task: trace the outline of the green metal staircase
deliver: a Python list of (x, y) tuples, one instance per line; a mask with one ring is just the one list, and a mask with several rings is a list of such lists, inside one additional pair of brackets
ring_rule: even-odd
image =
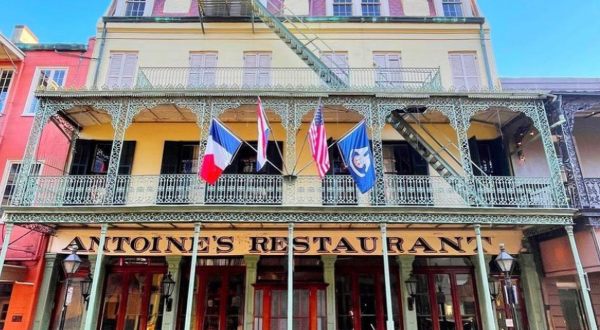
[(404, 119), (404, 115), (414, 117), (411, 113), (404, 112), (400, 110), (394, 110), (387, 118), (387, 122), (395, 129), (418, 154), (422, 156), (431, 167), (443, 178), (451, 185), (467, 204), (475, 203), (479, 205), (484, 204), (483, 200), (463, 176), (461, 176), (447, 160), (440, 154), (443, 152), (448, 155), (448, 159), (453, 160), (459, 167), (462, 163), (444, 146), (440, 143), (424, 128), (424, 132), (441, 147), (438, 151), (429, 143), (413, 128), (409, 122)]
[[(267, 0), (266, 6), (259, 0), (239, 0), (235, 2), (241, 8), (247, 8), (251, 9), (251, 14), (261, 19), (281, 40), (287, 44), (289, 48), (319, 76), (319, 78), (331, 88), (335, 89), (339, 89), (347, 87), (349, 79), (348, 72), (345, 68), (337, 67), (337, 63), (332, 63), (332, 67), (327, 66), (319, 56), (324, 54), (335, 53), (317, 34), (311, 32), (311, 27), (307, 24), (303, 18), (296, 15), (282, 3), (276, 3), (272, 0)], [(231, 1), (223, 0), (200, 0), (198, 2), (201, 15), (207, 12), (207, 8), (231, 8)], [(268, 8), (270, 3), (275, 8), (279, 7), (278, 16), (274, 15)], [(220, 16), (224, 16), (223, 10), (218, 10)], [(286, 25), (289, 25), (296, 33), (295, 35)]]

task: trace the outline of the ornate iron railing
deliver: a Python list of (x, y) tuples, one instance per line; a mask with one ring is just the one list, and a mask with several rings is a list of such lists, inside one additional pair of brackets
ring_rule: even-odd
[(593, 208), (600, 208), (600, 178), (583, 178), (584, 183), (587, 202), (587, 205), (583, 205), (584, 207)]
[(441, 91), (442, 87), (439, 68), (399, 68), (395, 69), (365, 68), (356, 68), (340, 69), (335, 72), (343, 80), (343, 84), (325, 84), (318, 73), (310, 68), (278, 68), (208, 67), (141, 67), (138, 72), (135, 89), (183, 89), (187, 90), (226, 89), (281, 90), (308, 91), (378, 91), (402, 92), (419, 91)]
[[(24, 198), (20, 205), (37, 206), (139, 205), (182, 204), (239, 204), (307, 206), (354, 205), (364, 206), (373, 205), (373, 194), (360, 194), (350, 176), (344, 175), (326, 176), (323, 180), (315, 176), (303, 176), (289, 178), (278, 175), (255, 175), (233, 174), (223, 175), (215, 185), (207, 185), (194, 174), (168, 174), (170, 175), (142, 176), (118, 175), (112, 199), (108, 200), (106, 176), (93, 175), (45, 176), (32, 176), (28, 178)], [(481, 205), (471, 205), (463, 199), (468, 188), (463, 179), (450, 180), (435, 176), (384, 175), (385, 205), (392, 206), (408, 205), (442, 207), (490, 206), (495, 207), (555, 207), (561, 204), (554, 198), (550, 178), (491, 177), (474, 177), (475, 189), (483, 201)], [(595, 192), (594, 202), (600, 206), (600, 179), (596, 179), (588, 190)]]

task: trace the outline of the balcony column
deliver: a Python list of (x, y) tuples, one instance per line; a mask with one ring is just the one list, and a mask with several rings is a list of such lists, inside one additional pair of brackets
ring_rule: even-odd
[(496, 325), (488, 280), (488, 264), (485, 257), (481, 233), (481, 225), (477, 224), (474, 227), (476, 238), (476, 242), (477, 250), (475, 266), (475, 270), (477, 277), (477, 286), (479, 298), (479, 303), (481, 307), (481, 315), (483, 328), (492, 330), (497, 328)]
[(547, 330), (548, 328), (546, 323), (545, 308), (542, 293), (542, 288), (540, 280), (540, 275), (535, 264), (533, 253), (521, 253), (518, 257), (518, 261), (521, 271), (520, 283), (524, 294), (525, 308), (529, 325), (531, 330)]
[(198, 248), (199, 238), (201, 227), (201, 223), (194, 223), (194, 230), (193, 243), (191, 249), (192, 253), (191, 260), (189, 280), (188, 287), (187, 298), (185, 310), (185, 324), (184, 329), (188, 330), (192, 329), (192, 314), (193, 308), (195, 283), (196, 275), (196, 269), (198, 254)]
[(87, 309), (84, 313), (85, 315), (83, 327), (83, 330), (92, 330), (97, 328), (98, 317), (102, 298), (102, 283), (104, 283), (105, 271), (104, 249), (105, 245), (108, 226), (106, 223), (101, 225), (101, 231), (96, 255), (89, 257), (91, 269), (90, 270), (92, 277), (91, 289)]
[(414, 255), (403, 255), (401, 256), (397, 256), (397, 262), (399, 266), (399, 284), (402, 289), (400, 293), (401, 295), (401, 301), (403, 320), (403, 329), (417, 329), (417, 322), (416, 307), (414, 304), (412, 310), (409, 310), (408, 301), (410, 297), (408, 289), (405, 283), (410, 277), (413, 270), (413, 264), (415, 257)]
[[(575, 183), (576, 196), (572, 196), (578, 199), (579, 204), (575, 201), (571, 201), (574, 206), (582, 207), (586, 207), (590, 205), (586, 187), (585, 186), (583, 175), (575, 143), (573, 136), (574, 132), (575, 118), (575, 113), (580, 107), (584, 106), (580, 104), (576, 104), (576, 107), (564, 107), (559, 115), (563, 114), (565, 118), (565, 122), (561, 125), (559, 134), (562, 135), (563, 140), (563, 144), (560, 146), (563, 151), (563, 163), (566, 168), (567, 181)], [(560, 101), (562, 105), (562, 97), (560, 97)]]
[(450, 123), (456, 133), (461, 162), (464, 173), (467, 186), (468, 184), (467, 191), (469, 196), (469, 203), (472, 205), (476, 205), (482, 202), (478, 200), (477, 195), (475, 181), (469, 144), (468, 131), (470, 124), (470, 116), (463, 108), (463, 103), (459, 100), (453, 107), (452, 116), (450, 116)]
[(591, 290), (587, 283), (586, 279), (587, 275), (584, 271), (580, 257), (578, 251), (573, 231), (573, 225), (569, 225), (565, 227), (568, 238), (576, 269), (577, 273), (578, 282), (581, 296), (583, 304), (584, 312), (587, 324), (589, 329), (594, 330), (598, 329), (595, 317), (592, 303), (590, 293)]
[(132, 116), (130, 112), (131, 105), (128, 101), (125, 105), (122, 101), (121, 103), (112, 107), (109, 111), (111, 115), (112, 119), (111, 123), (114, 130), (114, 133), (106, 178), (106, 183), (105, 194), (103, 204), (108, 205), (115, 203), (115, 198), (117, 186), (117, 179), (125, 134), (127, 129), (130, 124)]
[(31, 169), (36, 161), (36, 156), (40, 140), (45, 126), (51, 117), (56, 114), (59, 109), (57, 105), (49, 104), (43, 97), (38, 104), (33, 122), (25, 149), (14, 192), (11, 204), (16, 206), (21, 205), (26, 205), (26, 194), (32, 192), (27, 190), (29, 174), (31, 173)]
[(254, 300), (255, 292), (254, 285), (256, 281), (257, 275), (257, 266), (260, 256), (258, 255), (244, 255), (244, 260), (246, 268), (245, 285), (245, 292), (244, 315), (244, 323), (243, 330), (253, 330), (254, 322)]
[(4, 235), (2, 245), (0, 252), (0, 276), (1, 276), (4, 266), (7, 254), (9, 243), (10, 245), (10, 239), (14, 225), (13, 223), (8, 223), (4, 222)]
[(175, 282), (175, 287), (172, 296), (169, 298), (172, 299), (171, 311), (168, 311), (165, 303), (163, 314), (162, 325), (162, 330), (172, 330), (176, 329), (177, 322), (177, 316), (179, 297), (181, 285), (181, 264), (182, 256), (178, 256), (166, 256), (166, 260), (168, 265), (168, 271), (172, 276), (172, 278)]
[(381, 236), (384, 271), (384, 281), (385, 291), (386, 311), (387, 314), (386, 327), (387, 330), (394, 330), (395, 326), (393, 317), (392, 300), (392, 294), (390, 274), (389, 263), (388, 249), (387, 240), (387, 225), (384, 223), (380, 224)]
[(320, 257), (323, 264), (323, 269), (324, 281), (327, 286), (326, 291), (327, 313), (327, 330), (336, 330), (336, 311), (335, 278), (335, 262), (338, 256), (334, 255), (324, 255)]
[(39, 290), (35, 315), (32, 330), (38, 330), (49, 329), (52, 316), (52, 312), (54, 307), (55, 299), (51, 299), (55, 296), (56, 287), (58, 282), (59, 266), (57, 262), (57, 253), (47, 253), (44, 258), (45, 262), (44, 271)]
[(371, 105), (371, 137), (373, 152), (373, 157), (375, 162), (376, 182), (373, 202), (377, 205), (386, 205), (385, 190), (384, 167), (383, 157), (382, 134), (385, 124), (386, 114), (381, 111), (379, 106), (376, 102)]
[(531, 111), (529, 115), (532, 119), (535, 126), (541, 138), (552, 181), (554, 203), (553, 207), (567, 207), (568, 205), (565, 189), (562, 179), (560, 165), (552, 138), (550, 128), (546, 114), (545, 107), (542, 101), (537, 101), (535, 108)]

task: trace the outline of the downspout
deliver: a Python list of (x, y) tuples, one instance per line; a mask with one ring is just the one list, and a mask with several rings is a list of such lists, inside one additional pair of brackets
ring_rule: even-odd
[(106, 20), (103, 19), (103, 26), (99, 49), (96, 66), (94, 74), (93, 83), (93, 88), (97, 89), (98, 75), (103, 56), (104, 49), (107, 30), (106, 27)]
[(480, 23), (480, 40), (482, 52), (482, 56), (483, 56), (486, 73), (488, 88), (490, 91), (494, 89), (494, 84), (491, 75), (491, 69), (489, 60), (488, 56), (487, 47), (485, 39), (485, 34), (483, 28), (483, 23)]

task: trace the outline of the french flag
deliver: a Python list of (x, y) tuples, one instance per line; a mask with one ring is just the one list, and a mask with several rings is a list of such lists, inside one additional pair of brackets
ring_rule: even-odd
[(230, 164), (243, 142), (231, 132), (219, 121), (215, 119), (212, 119), (209, 131), (206, 148), (200, 171), (200, 177), (209, 184), (214, 185), (219, 178), (226, 167)]

